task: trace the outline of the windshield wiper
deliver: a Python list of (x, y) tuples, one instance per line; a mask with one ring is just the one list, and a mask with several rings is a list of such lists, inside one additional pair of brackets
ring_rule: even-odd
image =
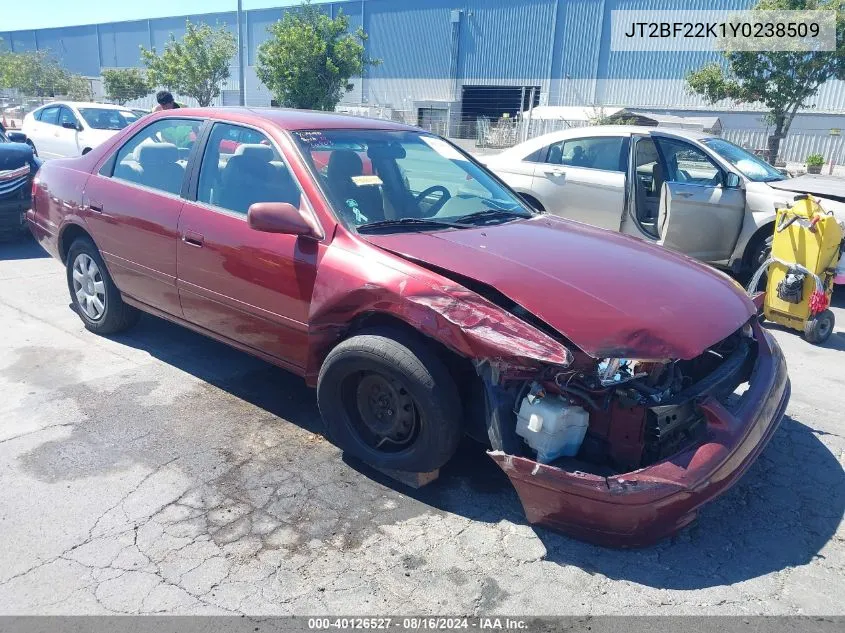
[(501, 209), (487, 209), (476, 212), (457, 218), (456, 221), (461, 224), (472, 224), (480, 220), (495, 219), (522, 218), (524, 219), (534, 217), (530, 214), (520, 211)]
[(405, 217), (405, 218), (377, 221), (367, 223), (357, 227), (357, 232), (367, 232), (384, 228), (416, 228), (420, 229), (431, 228), (450, 228), (465, 229), (470, 227), (463, 224), (442, 220), (421, 218)]

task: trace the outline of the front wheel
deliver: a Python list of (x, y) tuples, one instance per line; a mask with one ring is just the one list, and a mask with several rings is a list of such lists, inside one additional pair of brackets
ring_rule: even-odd
[(807, 319), (804, 329), (805, 340), (813, 344), (823, 344), (829, 338), (833, 331), (835, 323), (835, 315), (831, 310), (827, 309)]
[(440, 359), (419, 338), (401, 331), (387, 329), (368, 331), (345, 340), (329, 353), (320, 371), (317, 389), (318, 404), (330, 439), (343, 450), (376, 467), (408, 472), (429, 472), (440, 468), (452, 457), (462, 436), (461, 405), (456, 386), (448, 370)]
[[(749, 282), (761, 265), (771, 257), (773, 239), (773, 235), (759, 236), (749, 248), (746, 263)], [(762, 275), (762, 276), (757, 288), (753, 289), (756, 291), (765, 291), (768, 277), (768, 271)]]
[(139, 311), (123, 302), (119, 291), (112, 280), (94, 243), (89, 238), (79, 238), (71, 244), (67, 257), (67, 281), (73, 306), (86, 328), (96, 333), (105, 335), (119, 332), (129, 328), (136, 323), (139, 317)]

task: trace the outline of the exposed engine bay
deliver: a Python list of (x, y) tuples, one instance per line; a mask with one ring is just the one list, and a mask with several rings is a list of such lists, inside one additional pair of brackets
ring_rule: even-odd
[[(496, 397), (489, 419), (491, 439), (496, 449), (572, 471), (576, 470), (606, 476), (645, 467), (667, 458), (700, 441), (706, 428), (706, 420), (698, 404), (704, 396), (714, 396), (728, 406), (735, 391), (749, 380), (758, 350), (749, 324), (734, 334), (712, 346), (692, 360), (646, 360), (607, 358), (597, 360), (583, 355), (568, 368), (549, 368), (533, 379), (520, 382), (501, 381), (498, 387), (490, 386)], [(509, 412), (503, 408), (508, 402), (512, 403)]]

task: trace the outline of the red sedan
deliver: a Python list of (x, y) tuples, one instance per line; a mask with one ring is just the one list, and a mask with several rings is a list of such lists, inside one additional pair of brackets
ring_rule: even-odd
[(142, 310), (182, 324), (303, 376), (314, 387), (329, 437), (346, 451), (379, 468), (415, 473), (435, 472), (451, 458), (464, 433), (483, 441), (517, 488), (529, 519), (602, 544), (629, 546), (649, 544), (689, 524), (703, 504), (728, 489), (754, 461), (775, 432), (790, 395), (784, 356), (771, 336), (758, 326), (754, 305), (731, 279), (687, 258), (634, 239), (533, 211), (497, 178), (457, 148), (437, 136), (396, 123), (301, 111), (230, 109), (180, 109), (148, 116), (83, 157), (45, 163), (36, 180), (29, 226), (41, 244), (65, 265), (72, 304), (89, 330), (106, 336), (132, 326)]

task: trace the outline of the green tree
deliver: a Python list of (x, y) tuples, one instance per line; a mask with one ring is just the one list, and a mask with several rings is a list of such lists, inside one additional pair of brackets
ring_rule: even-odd
[(28, 96), (44, 97), (65, 94), (69, 88), (70, 77), (46, 51), (34, 51), (21, 53), (7, 52), (0, 53), (0, 87), (16, 89)]
[(148, 77), (151, 84), (164, 86), (173, 91), (196, 99), (201, 107), (206, 107), (221, 93), (221, 85), (230, 75), (229, 64), (236, 51), (235, 37), (224, 28), (215, 29), (205, 24), (195, 25), (186, 20), (186, 33), (182, 39), (178, 40), (171, 34), (170, 39), (161, 55), (156, 54), (155, 48), (149, 50), (141, 46), (141, 56), (148, 69)]
[(83, 101), (88, 102), (93, 101), (93, 92), (90, 80), (78, 74), (68, 75), (67, 82), (67, 86), (63, 93), (70, 99), (76, 101)]
[(766, 117), (773, 130), (767, 141), (767, 158), (773, 165), (777, 158), (781, 142), (787, 135), (795, 115), (818, 91), (821, 85), (830, 79), (845, 79), (845, 0), (760, 0), (753, 10), (838, 10), (836, 26), (836, 51), (775, 51), (767, 52), (727, 51), (723, 53), (726, 63), (711, 63), (687, 75), (686, 81), (690, 93), (702, 95), (710, 104), (726, 99), (747, 103), (761, 103), (769, 110)]
[(361, 28), (349, 34), (349, 18), (341, 12), (334, 19), (308, 1), (295, 10), (287, 11), (282, 18), (267, 29), (272, 36), (258, 47), (257, 76), (270, 90), (281, 105), (288, 107), (321, 110), (333, 110), (344, 94), (352, 89), (349, 78), (363, 74), (367, 67), (378, 65), (380, 61), (366, 56), (364, 46), (367, 36)]
[(129, 101), (141, 98), (151, 93), (153, 89), (146, 76), (140, 69), (135, 68), (105, 69), (102, 73), (107, 96), (117, 104), (122, 105)]

